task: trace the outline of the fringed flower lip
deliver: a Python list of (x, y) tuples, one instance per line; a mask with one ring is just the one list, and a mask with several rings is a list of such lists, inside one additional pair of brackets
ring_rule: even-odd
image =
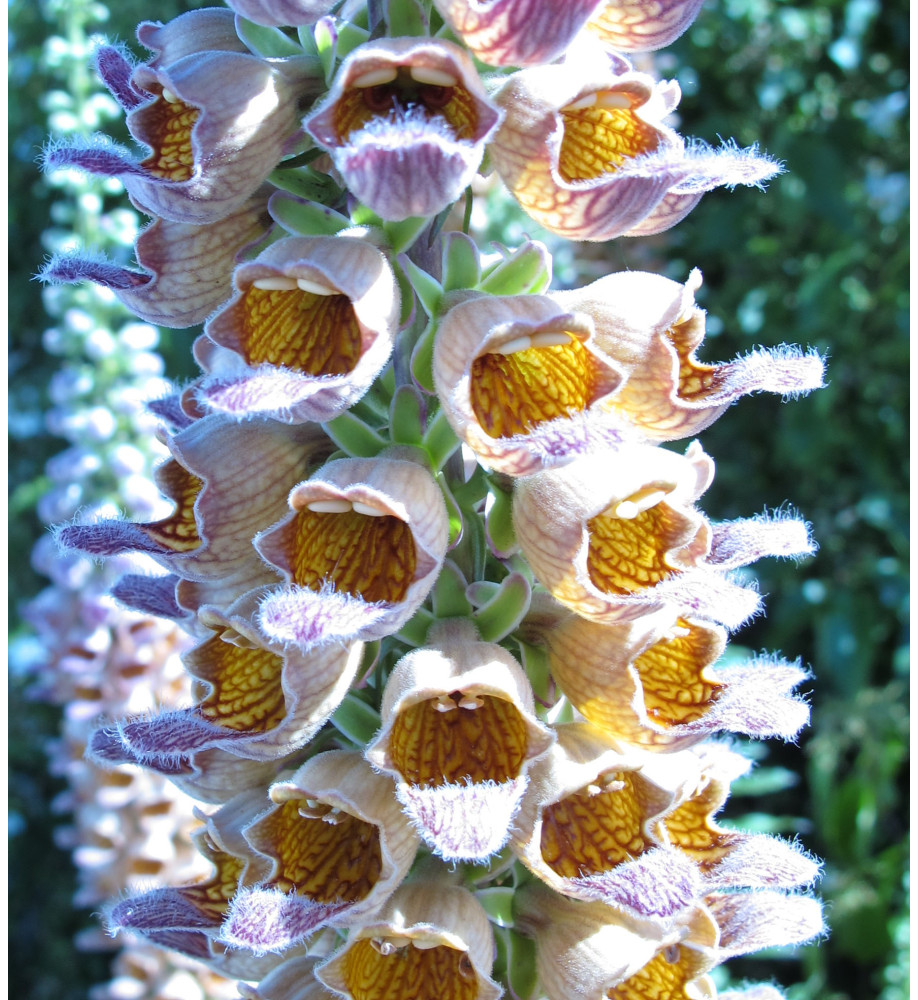
[(649, 921), (638, 921), (603, 903), (576, 900), (552, 891), (536, 880), (518, 890), (517, 926), (535, 939), (537, 968), (541, 987), (548, 1000), (563, 1000), (575, 996), (599, 1000), (630, 1000), (637, 997), (715, 997), (714, 986), (705, 974), (717, 963), (718, 927), (711, 915), (700, 905), (689, 910), (676, 924), (668, 927)]
[(513, 836), (514, 852), (537, 877), (559, 893), (576, 898), (601, 901), (636, 920), (670, 925), (700, 899), (702, 883), (699, 872), (689, 858), (668, 847), (660, 832), (660, 820), (673, 807), (674, 793), (655, 784), (641, 772), (641, 757), (627, 754), (598, 730), (584, 723), (556, 726), (557, 743), (531, 768), (531, 783), (522, 805)]
[(450, 42), (418, 38), (394, 38), (369, 42), (354, 50), (341, 65), (327, 98), (302, 121), (305, 129), (328, 152), (351, 193), (386, 221), (434, 215), (453, 203), (476, 175), (487, 142), (501, 120), (501, 113), (491, 103), (465, 50)]
[(319, 89), (314, 67), (298, 60), (268, 62), (251, 54), (234, 34), (232, 11), (201, 10), (189, 12), (167, 25), (145, 22), (138, 31), (139, 40), (159, 53), (151, 62), (138, 65), (123, 83), (129, 63), (123, 56), (121, 70), (115, 66), (118, 49), (107, 50), (107, 79), (127, 112), (126, 124), (132, 136), (152, 151), (142, 160), (102, 137), (74, 145), (53, 144), (46, 153), (45, 164), (48, 169), (69, 166), (120, 179), (137, 207), (146, 213), (179, 222), (201, 225), (216, 221), (240, 208), (262, 183), (283, 155), (285, 142), (297, 131), (298, 101)]
[(485, 911), (469, 891), (442, 881), (421, 880), (402, 884), (377, 915), (356, 924), (349, 931), (347, 943), (316, 970), (318, 979), (331, 991), (350, 1000), (377, 997), (381, 1000), (407, 1000), (411, 997), (447, 997), (456, 1000), (497, 1000), (502, 991), (490, 975), (495, 953), (493, 934)]
[(768, 391), (791, 397), (823, 386), (824, 361), (814, 352), (786, 346), (770, 349), (760, 349), (726, 364), (710, 364), (699, 361), (695, 355), (705, 336), (705, 312), (695, 304), (695, 294), (703, 281), (699, 269), (693, 269), (684, 285), (653, 273), (627, 271), (610, 274), (578, 290), (553, 294), (558, 307), (587, 314), (595, 327), (595, 343), (625, 374), (622, 387), (605, 405), (625, 422), (632, 424), (648, 439), (660, 441), (675, 440), (697, 434), (710, 425), (737, 399), (752, 392)]
[(268, 973), (276, 958), (267, 961), (246, 953), (229, 951), (215, 940), (239, 884), (244, 880), (257, 880), (267, 873), (266, 861), (247, 846), (241, 836), (241, 828), (266, 809), (264, 790), (260, 789), (235, 796), (218, 811), (209, 816), (198, 815), (204, 825), (192, 835), (196, 848), (214, 867), (214, 873), (210, 878), (188, 885), (160, 888), (128, 896), (115, 904), (108, 910), (107, 921), (111, 933), (128, 930), (141, 934), (149, 941), (205, 962), (217, 971), (229, 977), (258, 978)]
[(507, 475), (522, 476), (573, 460), (583, 454), (601, 452), (622, 443), (627, 430), (610, 408), (623, 376), (614, 362), (597, 347), (591, 320), (585, 313), (563, 310), (548, 295), (481, 296), (458, 303), (441, 320), (434, 345), (433, 366), (435, 386), (450, 425), (484, 465)]
[(444, 860), (483, 863), (506, 844), (521, 799), (527, 787), (529, 764), (549, 747), (554, 735), (535, 717), (533, 696), (524, 672), (511, 655), (495, 644), (479, 642), (464, 625), (441, 630), (436, 637), (438, 648), (417, 649), (400, 660), (389, 677), (382, 701), (382, 729), (366, 751), (368, 761), (395, 779), (398, 800), (426, 843)]
[(374, 771), (357, 751), (328, 751), (315, 756), (297, 770), (289, 780), (271, 786), (269, 793), (273, 807), (243, 832), (252, 848), (269, 860), (270, 872), (255, 886), (238, 891), (219, 936), (224, 943), (255, 952), (281, 952), (306, 938), (322, 925), (350, 925), (379, 908), (405, 878), (416, 855), (419, 840), (393, 796), (391, 782)]
[(544, 634), (551, 674), (571, 703), (590, 722), (604, 730), (614, 740), (651, 750), (670, 751), (684, 749), (719, 731), (737, 732), (757, 738), (776, 736), (793, 740), (809, 719), (808, 705), (791, 691), (807, 677), (803, 669), (770, 657), (758, 657), (742, 665), (714, 668), (726, 644), (726, 630), (710, 623), (666, 611), (621, 624), (598, 624), (574, 615)]
[(133, 312), (146, 321), (170, 328), (184, 328), (202, 322), (225, 301), (238, 254), (246, 247), (262, 238), (272, 225), (267, 209), (268, 192), (260, 191), (227, 215), (208, 225), (196, 225), (157, 218), (137, 237), (134, 254), (142, 271), (128, 268), (102, 257), (77, 253), (55, 255), (38, 276), (49, 283), (92, 281), (109, 289)]
[(259, 628), (274, 642), (294, 644), (304, 651), (323, 643), (357, 639), (368, 640), (393, 634), (412, 617), (436, 581), (448, 544), (449, 526), (445, 502), (432, 474), (397, 447), (373, 459), (340, 459), (329, 462), (289, 494), (289, 515), (254, 540), (259, 555), (283, 574), (287, 586), (271, 593), (263, 600), (258, 617)]
[(676, 81), (655, 82), (650, 76), (633, 70), (618, 74), (588, 60), (523, 70), (511, 76), (493, 98), (506, 117), (488, 148), (496, 171), (529, 216), (545, 228), (568, 239), (604, 241), (623, 235), (650, 235), (674, 226), (697, 204), (703, 193), (717, 186), (743, 184), (758, 186), (781, 170), (777, 164), (753, 150), (740, 150), (728, 144), (717, 151), (696, 143), (687, 147), (682, 138), (662, 121), (677, 106), (681, 93)]
[(177, 504), (173, 515), (149, 525), (115, 521), (61, 527), (56, 535), (63, 546), (97, 556), (111, 556), (128, 550), (147, 553), (180, 578), (176, 592), (179, 606), (194, 611), (206, 603), (225, 610), (244, 593), (277, 582), (277, 573), (266, 566), (251, 544), (259, 527), (268, 527), (287, 511), (287, 495), (311, 460), (328, 450), (329, 443), (321, 429), (313, 425), (291, 427), (261, 419), (241, 424), (216, 414), (195, 421), (168, 441), (172, 456), (156, 474), (161, 490)]
[(398, 323), (400, 298), (395, 276), (384, 255), (370, 243), (347, 236), (287, 238), (274, 243), (253, 260), (239, 265), (234, 274), (235, 293), (230, 301), (206, 323), (204, 336), (195, 343), (195, 356), (207, 374), (196, 389), (197, 399), (205, 406), (242, 420), (258, 413), (287, 423), (326, 422), (341, 413), (365, 393), (390, 356)]

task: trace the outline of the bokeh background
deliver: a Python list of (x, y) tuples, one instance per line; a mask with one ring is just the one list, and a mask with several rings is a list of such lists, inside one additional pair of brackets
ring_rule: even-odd
[[(720, 136), (758, 145), (786, 163), (787, 172), (764, 193), (745, 189), (708, 195), (681, 226), (656, 238), (560, 249), (556, 274), (562, 284), (580, 284), (622, 267), (655, 270), (682, 282), (695, 265), (705, 274), (699, 301), (708, 311), (706, 360), (726, 360), (757, 345), (812, 344), (829, 357), (829, 388), (788, 405), (768, 396), (743, 401), (703, 435), (718, 472), (703, 507), (714, 519), (745, 516), (789, 502), (811, 522), (821, 550), (800, 566), (766, 563), (756, 567), (768, 613), (736, 636), (733, 650), (776, 650), (811, 667), (812, 724), (798, 746), (750, 745), (759, 767), (736, 787), (725, 814), (737, 826), (799, 837), (826, 862), (821, 892), (832, 934), (818, 946), (731, 963), (734, 976), (784, 983), (789, 1000), (904, 1000), (908, 995), (908, 537), (907, 533), (908, 203), (908, 4), (903, 0), (831, 0), (818, 4), (777, 0), (709, 0), (689, 34), (643, 66), (682, 85), (679, 130), (716, 144)], [(71, 905), (76, 883), (69, 853), (55, 846), (54, 827), (67, 820), (49, 807), (65, 786), (49, 773), (44, 749), (59, 731), (61, 708), (36, 699), (36, 648), (18, 612), (46, 583), (29, 561), (33, 545), (48, 530), (34, 509), (51, 485), (45, 465), (64, 445), (46, 426), (49, 387), (62, 359), (43, 350), (43, 334), (51, 323), (33, 276), (48, 252), (48, 232), (60, 224), (66, 192), (47, 186), (35, 166), (60, 89), (95, 86), (66, 59), (68, 0), (11, 0), (10, 13), (10, 478), (10, 993), (29, 1000), (76, 1000), (109, 976), (110, 953), (78, 950), (73, 936), (97, 924), (97, 915)], [(132, 0), (85, 4), (87, 30), (131, 42), (137, 21), (166, 20), (194, 5), (162, 0), (154, 7)], [(509, 243), (536, 228), (494, 196), (488, 198), (484, 237)], [(191, 374), (189, 348), (196, 331), (163, 332), (158, 349), (172, 378)], [(104, 196), (106, 210), (124, 202), (113, 192)]]

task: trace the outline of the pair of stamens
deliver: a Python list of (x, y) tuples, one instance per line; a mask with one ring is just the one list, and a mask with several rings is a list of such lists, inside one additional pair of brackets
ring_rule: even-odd
[(429, 950), (440, 946), (441, 942), (428, 938), (410, 938), (398, 936), (371, 938), (371, 946), (379, 953), (384, 956), (388, 956), (411, 946), (419, 950)]
[[(444, 70), (428, 67), (411, 66), (406, 68), (410, 77), (416, 84), (447, 88), (455, 87), (459, 82), (458, 77)], [(398, 67), (388, 66), (366, 72), (352, 81), (352, 86), (357, 89), (369, 89), (394, 82), (398, 76)]]
[(615, 92), (595, 92), (586, 95), (565, 106), (563, 110), (568, 112), (591, 109), (604, 110), (630, 110), (632, 106), (632, 101), (626, 94)]
[(352, 512), (372, 517), (387, 517), (387, 512), (359, 501), (352, 501), (344, 499), (331, 498), (329, 499), (312, 501), (306, 505), (309, 511), (317, 513), (326, 513), (339, 514)]
[(272, 276), (253, 280), (252, 287), (262, 290), (277, 291), (290, 291), (298, 289), (319, 296), (332, 296), (342, 294), (340, 290), (307, 278), (295, 278), (283, 276)]
[(662, 488), (658, 486), (648, 486), (636, 492), (626, 499), (620, 501), (611, 508), (611, 516), (619, 519), (632, 520), (664, 500), (674, 487)]
[(438, 696), (433, 706), (438, 713), (448, 713), (459, 708), (472, 711), (482, 707), (485, 701), (480, 696), (467, 694), (458, 691), (447, 694), (442, 694)]
[(488, 348), (487, 353), (505, 355), (509, 355), (532, 349), (565, 346), (571, 343), (571, 338), (568, 333), (561, 331), (543, 331), (530, 335), (521, 335), (505, 342)]

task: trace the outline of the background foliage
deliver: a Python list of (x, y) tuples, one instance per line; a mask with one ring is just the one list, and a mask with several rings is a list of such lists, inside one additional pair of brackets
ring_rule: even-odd
[[(769, 0), (709, 0), (691, 32), (655, 59), (656, 72), (683, 85), (680, 131), (716, 142), (720, 135), (759, 145), (786, 162), (787, 172), (765, 195), (747, 190), (709, 195), (683, 224), (660, 237), (586, 248), (582, 260), (565, 251), (556, 272), (568, 285), (627, 267), (656, 270), (682, 282), (695, 265), (705, 274), (699, 302), (709, 310), (705, 359), (725, 360), (758, 344), (803, 343), (829, 354), (829, 388), (787, 407), (767, 396), (744, 402), (704, 434), (705, 447), (717, 462), (718, 475), (703, 504), (713, 518), (743, 516), (790, 501), (812, 522), (821, 551), (804, 565), (764, 564), (756, 568), (769, 613), (739, 635), (736, 643), (801, 657), (812, 669), (813, 724), (800, 748), (752, 747), (762, 765), (735, 793), (727, 812), (737, 825), (801, 836), (808, 848), (827, 860), (820, 892), (827, 901), (831, 938), (797, 956), (771, 956), (730, 965), (736, 976), (781, 981), (792, 1000), (903, 1000), (908, 994), (907, 688), (907, 232), (907, 91), (908, 7), (905, 0), (832, 0), (816, 5)], [(11, 353), (11, 612), (43, 584), (29, 566), (29, 550), (42, 528), (31, 509), (44, 488), (43, 463), (62, 445), (43, 431), (46, 388), (56, 360), (41, 353), (41, 332), (47, 324), (32, 277), (43, 257), (40, 236), (54, 217), (54, 195), (38, 178), (35, 159), (44, 139), (48, 84), (41, 47), (48, 30), (38, 4), (13, 0), (10, 127)], [(56, 730), (55, 711), (27, 702), (14, 670), (11, 685), (11, 992), (34, 1000), (74, 1000), (106, 976), (104, 958), (74, 952), (71, 936), (95, 918), (71, 911), (67, 858), (53, 847), (48, 803), (61, 785), (47, 775), (41, 746)], [(144, 16), (166, 20), (192, 5), (164, 0), (152, 11), (137, 0), (121, 0), (111, 14), (108, 34), (126, 40)], [(511, 243), (521, 226), (536, 237), (533, 226), (490, 199), (488, 235)], [(162, 349), (173, 375), (186, 372), (191, 333), (165, 336)]]

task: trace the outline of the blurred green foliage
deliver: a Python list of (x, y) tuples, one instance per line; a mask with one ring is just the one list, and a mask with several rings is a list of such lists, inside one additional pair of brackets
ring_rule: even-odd
[[(705, 447), (719, 466), (703, 506), (716, 518), (744, 516), (791, 501), (811, 523), (821, 551), (801, 566), (769, 563), (755, 567), (769, 614), (736, 637), (745, 647), (779, 650), (812, 666), (813, 724), (801, 747), (752, 746), (761, 766), (747, 785), (739, 784), (726, 813), (736, 825), (801, 835), (806, 847), (827, 860), (819, 892), (827, 901), (831, 937), (797, 957), (775, 955), (730, 964), (737, 978), (780, 980), (792, 1000), (904, 1000), (908, 996), (907, 755), (908, 718), (907, 571), (908, 163), (907, 94), (908, 6), (905, 0), (829, 0), (818, 5), (771, 0), (709, 0), (691, 31), (652, 61), (659, 75), (676, 77), (683, 87), (679, 130), (716, 144), (720, 135), (760, 146), (786, 163), (787, 172), (764, 194), (744, 189), (708, 195), (684, 223), (659, 237), (588, 248), (578, 264), (569, 248), (557, 260), (556, 275), (566, 285), (625, 267), (658, 270), (681, 282), (695, 265), (705, 274), (699, 300), (709, 311), (704, 359), (722, 361), (760, 344), (798, 343), (815, 346), (829, 357), (829, 388), (787, 406), (769, 396), (743, 401), (703, 435)], [(11, 4), (11, 215), (11, 371), (12, 593), (21, 600), (41, 585), (28, 568), (28, 550), (41, 528), (29, 510), (40, 488), (43, 463), (59, 446), (41, 432), (44, 389), (53, 365), (39, 347), (45, 319), (31, 277), (42, 259), (40, 232), (49, 225), (53, 198), (39, 181), (34, 161), (44, 136), (41, 7), (17, 0)], [(35, 742), (54, 731), (49, 711), (29, 708), (29, 717), (11, 731), (12, 807), (32, 831), (52, 789)], [(20, 996), (76, 997), (100, 977), (98, 966), (68, 969), (66, 940), (49, 951), (33, 936), (30, 947), (16, 947)], [(71, 934), (66, 880), (35, 877), (57, 915), (39, 919), (34, 906), (21, 917), (23, 932), (40, 925), (49, 933)], [(46, 839), (13, 837), (13, 865), (36, 873), (52, 847)], [(126, 40), (149, 10), (140, 0), (123, 0), (106, 30)], [(513, 242), (519, 216), (490, 202), (487, 237)], [(188, 6), (167, 0), (154, 14), (165, 21)], [(37, 885), (13, 891), (14, 913)]]

